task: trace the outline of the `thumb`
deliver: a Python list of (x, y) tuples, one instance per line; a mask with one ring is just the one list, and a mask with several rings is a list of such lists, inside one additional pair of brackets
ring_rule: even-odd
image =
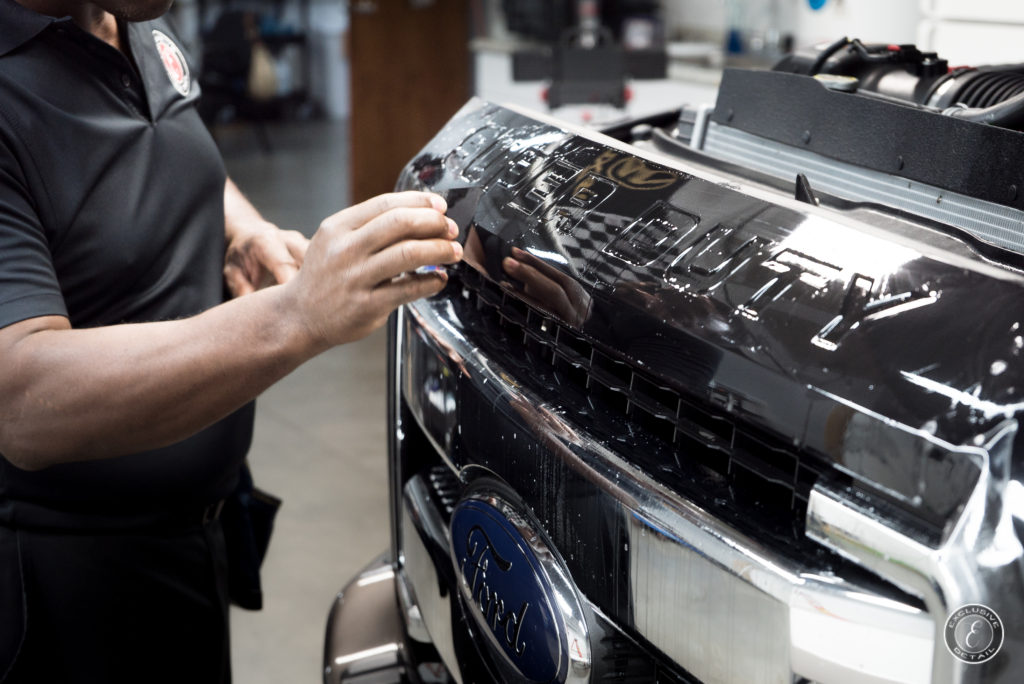
[(288, 282), (298, 273), (298, 264), (286, 245), (281, 240), (271, 239), (262, 242), (257, 258), (262, 268), (273, 276), (274, 283), (281, 284)]
[(253, 285), (245, 275), (241, 268), (232, 264), (225, 267), (224, 272), (225, 281), (231, 294), (236, 297), (242, 296), (250, 293), (254, 291)]

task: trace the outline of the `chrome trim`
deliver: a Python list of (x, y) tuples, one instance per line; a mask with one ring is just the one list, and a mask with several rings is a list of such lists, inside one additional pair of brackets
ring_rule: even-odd
[(432, 643), (431, 639), (414, 592), (404, 572), (396, 572), (395, 579), (397, 596), (403, 615), (408, 636), (414, 640), (423, 643)]
[[(948, 531), (944, 540), (934, 548), (916, 541), (885, 525), (883, 521), (842, 494), (819, 484), (810, 495), (807, 517), (807, 535), (922, 599), (933, 618), (934, 642), (942, 645), (946, 616), (965, 604), (978, 603), (996, 606), (996, 613), (1009, 596), (1019, 604), (1019, 597), (1024, 596), (1024, 580), (1020, 572), (1020, 558), (1024, 552), (1013, 528), (1012, 512), (1005, 496), (1010, 477), (1012, 447), (1018, 428), (1016, 420), (1007, 419), (977, 441), (977, 446), (960, 448), (963, 455), (979, 462), (981, 475), (960, 517)], [(990, 681), (994, 671), (958, 661), (939, 644), (933, 654), (933, 681), (955, 683)], [(1000, 613), (1018, 615), (1019, 611)]]
[[(405, 340), (404, 359), (421, 354), (437, 355), (462, 382), (471, 382), (484, 399), (517, 423), (517, 429), (537, 435), (551, 459), (560, 460), (579, 475), (596, 497), (609, 502), (627, 536), (632, 612), (628, 627), (705, 682), (792, 682), (794, 675), (822, 681), (929, 681), (934, 647), (933, 623), (926, 613), (842, 579), (801, 567), (720, 521), (699, 506), (664, 487), (587, 435), (572, 419), (519, 385), (496, 361), (486, 357), (464, 336), (459, 320), (445, 299), (419, 301), (407, 308), (408, 323), (416, 332)], [(440, 454), (457, 470), (473, 465), (448, 452)], [(416, 392), (418, 378), (405, 378), (405, 390)], [(452, 443), (440, 434), (434, 446)], [(423, 406), (424, 397), (413, 397), (411, 404)], [(430, 427), (421, 415), (418, 422)]]
[(447, 527), (431, 502), (429, 494), (421, 480), (414, 478), (404, 490), (401, 524), (404, 545), (401, 571), (416, 598), (426, 632), (452, 677), (460, 684), (462, 679), (453, 640), (450, 601), (450, 593), (441, 593), (440, 589), (442, 585), (428, 545), (433, 545), (436, 554), (447, 556)]
[(405, 668), (402, 661), (403, 647), (403, 629), (395, 598), (395, 573), (386, 557), (381, 557), (350, 581), (338, 595), (329, 614), (324, 655), (324, 684), (343, 684), (347, 682), (400, 682)]
[[(429, 379), (437, 382), (437, 387), (428, 388), (411, 386), (412, 377), (399, 371), (396, 375), (398, 390), (396, 397), (409, 396), (420, 398), (424, 403), (419, 406), (421, 410), (413, 412), (424, 434), (448, 467), (457, 472), (457, 468), (448, 456), (455, 420), (451, 396), (445, 391), (444, 378), (431, 375)], [(403, 368), (403, 362), (407, 364), (411, 361), (406, 352), (403, 321), (404, 316), (399, 318), (399, 344), (396, 349), (398, 357), (398, 368)], [(435, 353), (433, 358), (422, 359), (427, 363), (438, 363), (437, 370), (448, 370), (444, 360), (447, 355)], [(434, 407), (441, 423), (425, 420), (422, 407), (426, 405)]]
[(696, 150), (703, 150), (711, 114), (714, 112), (714, 105), (708, 104), (702, 104), (695, 107), (695, 118), (692, 132), (689, 143), (690, 147)]
[[(417, 602), (415, 593), (404, 573), (397, 573), (397, 595), (404, 615), (409, 636), (416, 641), (430, 642), (430, 636)], [(390, 427), (394, 432), (393, 436), (399, 452), (405, 436), (402, 415), (401, 373), (396, 372), (392, 379), (393, 423)], [(405, 508), (401, 506), (400, 480), (397, 459), (389, 457), (389, 496), (393, 517)], [(401, 368), (402, 338), (404, 330), (403, 319), (403, 310), (400, 306), (395, 313), (394, 365), (396, 370)], [(395, 546), (393, 553), (398, 569), (403, 567), (405, 560), (405, 543), (401, 535), (405, 531), (393, 522), (392, 526)]]
[(404, 325), (404, 307), (399, 307), (394, 314), (394, 348), (388, 351), (394, 354), (389, 359), (389, 373), (393, 370), (394, 376), (390, 379), (393, 384), (389, 389), (389, 419), (392, 423), (388, 426), (390, 431), (388, 444), (389, 450), (387, 466), (388, 472), (388, 503), (391, 522), (391, 556), (400, 567), (401, 561), (401, 550), (403, 545), (400, 528), (396, 523), (401, 511), (401, 485), (400, 458), (405, 438), (402, 410), (403, 403), (401, 386)]

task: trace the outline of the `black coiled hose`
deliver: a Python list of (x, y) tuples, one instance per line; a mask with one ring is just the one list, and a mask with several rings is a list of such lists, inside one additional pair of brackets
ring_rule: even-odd
[(974, 108), (989, 107), (998, 104), (1024, 92), (1024, 74), (1011, 71), (979, 71), (973, 73), (972, 77), (955, 97), (955, 102)]
[(957, 118), (1011, 129), (1020, 130), (1024, 127), (1024, 92), (998, 104), (982, 108), (951, 107), (944, 110), (943, 114)]
[(943, 113), (954, 117), (1001, 127), (1020, 130), (1024, 125), (1024, 74), (1017, 68), (1010, 69), (980, 70), (967, 73), (963, 85), (941, 98), (951, 104), (943, 109)]

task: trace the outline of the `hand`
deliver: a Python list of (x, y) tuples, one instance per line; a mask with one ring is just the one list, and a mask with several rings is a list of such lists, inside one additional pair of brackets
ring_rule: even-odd
[(300, 271), (286, 286), (293, 300), (294, 310), (310, 333), (315, 344), (322, 348), (360, 339), (382, 325), (393, 310), (403, 304), (440, 292), (447, 280), (445, 272), (415, 273), (422, 266), (456, 263), (462, 258), (462, 246), (453, 239), (459, 234), (456, 223), (443, 215), (447, 205), (440, 196), (419, 192), (405, 192), (381, 195), (326, 218), (311, 241)]
[(225, 282), (233, 297), (245, 295), (269, 285), (286, 283), (294, 277), (302, 265), (309, 242), (300, 232), (292, 230), (282, 230), (269, 223), (262, 223), (234, 230), (226, 249), (224, 272)]

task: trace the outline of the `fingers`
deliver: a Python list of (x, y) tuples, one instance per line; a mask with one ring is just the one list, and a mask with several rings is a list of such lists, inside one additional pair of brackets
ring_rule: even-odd
[(402, 273), (414, 271), (420, 267), (456, 263), (463, 257), (463, 248), (458, 242), (434, 239), (435, 240), (405, 240), (383, 250), (367, 263), (368, 274), (378, 282), (390, 279)]
[(229, 292), (236, 297), (248, 294), (264, 287), (288, 282), (295, 277), (304, 260), (309, 241), (298, 231), (284, 231), (274, 228), (249, 235), (228, 246), (223, 273)]
[(266, 239), (261, 241), (255, 255), (260, 265), (272, 275), (274, 281), (279, 284), (285, 283), (292, 279), (298, 272), (298, 262), (294, 259), (290, 250), (282, 240)]
[(309, 240), (300, 232), (293, 230), (283, 231), (282, 237), (289, 253), (299, 267), (303, 264), (304, 258), (309, 245)]
[(412, 239), (424, 240), (440, 238), (450, 240), (458, 236), (458, 228), (455, 222), (432, 209), (414, 208), (396, 208), (377, 216), (351, 235), (351, 239), (370, 255), (405, 240)]
[(256, 268), (270, 275), (267, 283), (259, 283), (260, 286), (272, 284), (283, 284), (294, 278), (302, 264), (308, 242), (306, 238), (296, 231), (278, 231), (262, 235), (255, 239), (251, 254), (255, 261)]
[(444, 199), (437, 195), (430, 193), (409, 191), (405, 192), (384, 194), (370, 199), (341, 211), (329, 217), (322, 222), (321, 227), (331, 231), (355, 230), (365, 225), (380, 215), (396, 209), (432, 209), (435, 213), (443, 214), (447, 209), (447, 205)]
[(321, 342), (332, 345), (361, 338), (384, 321), (390, 311), (403, 304), (439, 292), (447, 280), (445, 273), (413, 273), (422, 266), (454, 263), (462, 258), (462, 247), (454, 239), (459, 234), (455, 223), (443, 215), (446, 205), (440, 197), (426, 193), (410, 192), (380, 196), (327, 218), (307, 249), (305, 240), (284, 239), (282, 246), (301, 269), (289, 285), (289, 292), (293, 292), (299, 315), (309, 330), (316, 331)]
[(269, 269), (276, 284), (282, 284), (291, 280), (298, 272), (298, 266), (293, 262), (285, 263), (281, 262), (277, 262)]
[(226, 265), (223, 272), (225, 281), (229, 291), (233, 297), (237, 297), (255, 292), (255, 289), (253, 285), (239, 266), (232, 264)]
[(432, 296), (440, 292), (447, 282), (447, 275), (442, 272), (420, 273), (406, 273), (377, 287), (376, 292), (384, 298), (388, 311), (421, 298)]

